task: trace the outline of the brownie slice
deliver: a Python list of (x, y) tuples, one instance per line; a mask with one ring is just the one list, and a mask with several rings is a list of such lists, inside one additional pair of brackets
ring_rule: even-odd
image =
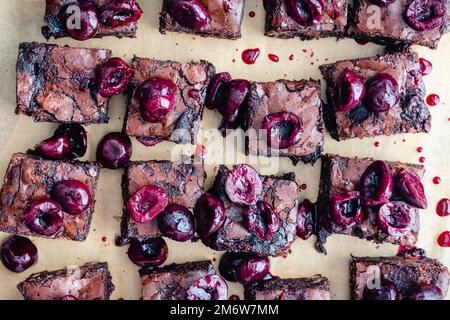
[[(333, 138), (339, 140), (405, 133), (429, 132), (431, 128), (431, 115), (425, 103), (425, 89), (420, 70), (417, 53), (397, 53), (367, 58), (340, 61), (335, 63), (320, 66), (321, 71), (327, 83), (327, 103), (324, 110), (325, 123)], [(379, 73), (386, 73), (393, 77), (398, 83), (400, 95), (399, 101), (386, 112), (374, 112), (369, 110), (363, 101), (352, 111), (338, 111), (337, 107), (340, 88), (340, 77), (346, 69), (356, 72), (365, 82)]]
[[(79, 0), (46, 0), (46, 7), (44, 20), (47, 25), (42, 27), (42, 34), (47, 40), (53, 37), (56, 39), (69, 36), (64, 29), (64, 22), (60, 19), (64, 12), (63, 9), (70, 5), (76, 4)], [(130, 37), (134, 38), (136, 36), (137, 26), (137, 22), (132, 22), (122, 26), (112, 27), (104, 25), (100, 22), (97, 34), (96, 34), (95, 38), (102, 38), (106, 36), (115, 36), (119, 38), (126, 37)], [(91, 0), (92, 3), (97, 6), (100, 12), (102, 12), (104, 7), (114, 2), (116, 0)]]
[(354, 300), (360, 300), (364, 299), (364, 292), (367, 287), (375, 287), (377, 283), (382, 285), (387, 281), (395, 286), (398, 291), (400, 299), (406, 299), (416, 285), (426, 285), (431, 284), (439, 287), (444, 298), (447, 294), (450, 276), (448, 269), (441, 263), (438, 260), (425, 257), (417, 258), (411, 258), (399, 256), (389, 257), (356, 257), (352, 256), (350, 271), (351, 298)]
[(24, 281), (18, 284), (18, 288), (26, 300), (60, 300), (68, 298), (79, 300), (109, 300), (115, 286), (112, 282), (111, 276), (108, 267), (108, 263), (88, 263), (81, 267), (73, 266), (59, 270), (50, 272), (46, 271), (33, 274)]
[(169, 204), (178, 204), (192, 210), (197, 200), (203, 193), (203, 185), (206, 177), (203, 164), (189, 164), (180, 162), (160, 161), (149, 161), (147, 162), (132, 162), (125, 170), (122, 182), (122, 188), (124, 203), (120, 244), (125, 244), (132, 239), (140, 241), (147, 239), (161, 236), (156, 219), (146, 223), (139, 223), (133, 220), (127, 212), (126, 205), (130, 197), (141, 187), (147, 185), (155, 185), (164, 189), (168, 196)]
[(446, 0), (438, 0), (444, 4), (446, 13), (439, 27), (431, 30), (417, 31), (409, 26), (405, 17), (406, 10), (414, 0), (395, 0), (387, 6), (381, 7), (374, 5), (370, 0), (355, 0), (353, 5), (352, 12), (353, 19), (349, 24), (348, 35), (356, 39), (373, 42), (384, 45), (393, 45), (399, 43), (413, 44), (425, 46), (433, 49), (437, 48), (438, 43), (443, 34), (449, 31), (450, 25), (450, 1)]
[(213, 264), (209, 261), (201, 261), (199, 262), (190, 262), (182, 264), (173, 264), (159, 268), (144, 268), (140, 270), (140, 273), (143, 286), (142, 291), (142, 300), (185, 300), (187, 291), (196, 280), (206, 276), (216, 274)]
[(49, 238), (61, 238), (78, 241), (84, 241), (88, 234), (94, 210), (95, 200), (95, 193), (100, 170), (99, 166), (95, 163), (88, 162), (68, 161), (59, 161), (43, 160), (33, 156), (18, 153), (13, 155), (6, 172), (0, 194), (0, 231), (30, 236), (39, 236), (44, 237), (28, 229), (23, 220), (25, 212), (32, 202), (48, 197), (55, 183), (64, 180), (77, 180), (83, 182), (89, 188), (92, 198), (90, 206), (83, 212), (79, 215), (64, 214), (64, 224), (60, 231)]
[(347, 14), (348, 0), (322, 0), (323, 4), (324, 14), (317, 24), (310, 26), (303, 26), (293, 19), (288, 13), (286, 5), (284, 0), (264, 0), (264, 5), (266, 12), (266, 16), (265, 35), (268, 36), (282, 38), (291, 38), (298, 37), (303, 40), (328, 37), (342, 37), (345, 32), (345, 28), (347, 24)]
[(16, 113), (31, 116), (36, 122), (78, 123), (82, 124), (101, 123), (108, 123), (108, 109), (109, 99), (103, 97), (97, 93), (91, 84), (95, 76), (96, 68), (111, 58), (111, 51), (104, 49), (96, 49), (61, 47), (50, 44), (34, 43), (21, 43), (19, 47), (19, 54), (16, 68), (17, 78), (17, 104)]
[[(319, 194), (317, 202), (318, 208), (318, 214), (317, 239), (316, 248), (323, 253), (327, 251), (322, 247), (328, 236), (332, 234), (343, 234), (357, 237), (378, 243), (387, 243), (411, 246), (415, 244), (418, 238), (419, 228), (419, 209), (413, 208), (416, 215), (414, 224), (409, 231), (402, 236), (391, 236), (384, 232), (379, 226), (377, 214), (378, 207), (362, 207), (364, 215), (362, 222), (350, 228), (346, 228), (335, 223), (332, 217), (331, 210), (331, 199), (333, 195), (344, 192), (351, 191), (359, 191), (361, 178), (368, 166), (372, 164), (375, 160), (368, 158), (350, 158), (327, 154), (322, 157), (321, 177), (320, 179)], [(394, 177), (401, 169), (405, 169), (414, 174), (421, 180), (425, 172), (424, 166), (419, 165), (385, 161)], [(394, 190), (391, 200), (401, 200)]]
[[(206, 91), (209, 82), (215, 73), (215, 68), (209, 63), (205, 61), (185, 63), (184, 64), (171, 61), (161, 61), (144, 58), (139, 58), (135, 57), (132, 63), (135, 73), (131, 86), (125, 124), (125, 130), (128, 135), (140, 138), (148, 138), (166, 140), (172, 141), (178, 143), (190, 143), (195, 144), (200, 124), (203, 114)], [(174, 92), (175, 106), (173, 111), (169, 113), (163, 121), (156, 123), (149, 123), (141, 115), (139, 99), (135, 95), (136, 91), (141, 84), (154, 77), (157, 77), (170, 80), (177, 86)]]
[(160, 17), (160, 32), (164, 34), (168, 31), (171, 32), (179, 32), (190, 33), (206, 37), (209, 36), (228, 39), (237, 39), (241, 37), (241, 25), (243, 20), (245, 0), (199, 0), (208, 14), (208, 22), (203, 28), (196, 30), (182, 25), (173, 17), (171, 15), (168, 10), (169, 3), (174, 0), (164, 0), (162, 10)]
[[(320, 156), (323, 150), (324, 138), (324, 129), (322, 111), (322, 104), (320, 92), (320, 82), (312, 80), (305, 80), (297, 81), (279, 80), (275, 82), (257, 83), (253, 83), (250, 89), (248, 97), (248, 111), (246, 115), (245, 126), (247, 130), (246, 145), (246, 153), (252, 155), (289, 157), (295, 164), (300, 160), (306, 163), (314, 163)], [(288, 148), (284, 149), (279, 149), (268, 146), (267, 141), (267, 137), (261, 136), (261, 133), (266, 116), (281, 112), (287, 112), (295, 114), (301, 122), (303, 127), (303, 132), (299, 142)]]
[(225, 191), (225, 184), (226, 178), (230, 171), (226, 166), (221, 165), (217, 174), (213, 188), (210, 192), (223, 200), (226, 212), (225, 213), (226, 217), (222, 227), (210, 236), (202, 240), (204, 244), (217, 251), (248, 252), (263, 256), (278, 256), (287, 253), (296, 236), (296, 220), (298, 209), (298, 199), (299, 187), (295, 179), (295, 174), (291, 173), (280, 176), (260, 176), (263, 185), (261, 195), (258, 200), (263, 200), (272, 206), (278, 214), (280, 222), (279, 230), (267, 241), (262, 240), (258, 237), (247, 230), (243, 224), (243, 215), (248, 207), (231, 202)]
[(285, 279), (274, 278), (270, 280), (255, 282), (251, 282), (245, 285), (245, 300), (330, 300), (330, 284), (328, 279), (319, 275), (307, 278)]

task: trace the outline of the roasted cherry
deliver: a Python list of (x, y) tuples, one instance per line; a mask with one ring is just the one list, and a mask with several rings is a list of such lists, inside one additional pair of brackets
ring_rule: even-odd
[(339, 225), (343, 227), (348, 228), (352, 227), (358, 224), (362, 221), (363, 215), (361, 208), (361, 202), (360, 193), (357, 191), (350, 191), (336, 194), (331, 197), (331, 212), (334, 222)]
[(205, 238), (211, 235), (221, 227), (225, 220), (225, 209), (224, 204), (222, 200), (210, 194), (204, 194), (197, 200), (194, 211), (195, 215), (196, 229), (197, 233), (200, 238)]
[(109, 3), (109, 4), (102, 8), (102, 12), (100, 16), (100, 20), (102, 24), (111, 27), (117, 27), (125, 25), (139, 20), (143, 12), (138, 3), (134, 0), (116, 0)]
[(122, 92), (127, 88), (133, 77), (134, 71), (128, 64), (118, 57), (114, 57), (109, 60), (103, 64), (100, 68), (97, 73), (97, 77), (98, 93), (102, 96), (106, 98), (111, 97), (118, 94)]
[(256, 203), (262, 191), (262, 182), (260, 177), (256, 170), (250, 166), (245, 164), (240, 164), (235, 166), (231, 172), (228, 175), (225, 182), (225, 190), (230, 200), (235, 203), (245, 205), (252, 205)]
[(425, 194), (424, 188), (419, 178), (414, 174), (404, 169), (402, 169), (395, 178), (395, 187), (397, 191), (401, 196), (404, 201), (413, 206), (418, 208), (425, 209), (427, 206), (427, 200)]
[(66, 136), (58, 136), (47, 139), (35, 146), (35, 150), (39, 156), (41, 156), (44, 158), (54, 160), (59, 160), (64, 159), (67, 154), (69, 153), (70, 149), (70, 139)]
[(378, 219), (381, 229), (389, 235), (396, 237), (402, 236), (409, 232), (415, 223), (416, 216), (415, 209), (409, 205), (402, 201), (391, 201), (393, 202), (388, 202), (381, 206), (378, 211)]
[(365, 103), (369, 109), (375, 112), (383, 112), (387, 111), (395, 105), (398, 101), (400, 96), (399, 87), (397, 82), (391, 75), (383, 73), (378, 73), (367, 82), (366, 86)]
[(219, 271), (222, 277), (229, 281), (233, 282), (237, 282), (238, 280), (237, 268), (242, 262), (250, 257), (250, 254), (246, 253), (238, 252), (225, 252), (222, 256), (220, 260), (219, 267)]
[(376, 288), (370, 289), (366, 287), (364, 290), (363, 295), (363, 300), (398, 300), (399, 296), (397, 288), (393, 283), (387, 280), (383, 280), (380, 288)]
[(174, 91), (176, 86), (171, 80), (154, 77), (144, 82), (137, 91), (137, 95), (139, 99), (140, 103), (141, 115), (147, 122), (156, 123), (161, 121), (174, 109), (175, 105)]
[(113, 132), (104, 136), (100, 142), (97, 148), (97, 161), (103, 166), (107, 168), (112, 169), (123, 168), (129, 161), (131, 157), (132, 151), (132, 144), (130, 138), (126, 135), (122, 133), (117, 132)]
[(390, 4), (394, 2), (396, 0), (371, 0), (369, 1), (376, 5), (380, 7), (386, 7)]
[(128, 212), (133, 220), (139, 223), (146, 223), (150, 221), (163, 211), (167, 207), (168, 203), (168, 197), (164, 189), (153, 185), (145, 185), (138, 189), (130, 198), (127, 203), (127, 208)]
[(158, 226), (164, 236), (165, 236), (176, 241), (184, 242), (192, 238), (195, 232), (195, 222), (193, 213), (190, 210), (183, 206), (175, 204), (172, 204), (167, 206), (163, 212), (157, 216), (158, 222)]
[(316, 205), (312, 203), (306, 199), (299, 204), (297, 217), (296, 222), (296, 233), (301, 239), (306, 240), (311, 237), (314, 232), (315, 227), (316, 211)]
[(446, 10), (444, 2), (439, 0), (413, 0), (409, 5), (405, 13), (406, 21), (410, 27), (417, 31), (421, 31), (430, 30), (438, 28), (443, 24), (445, 15), (446, 15)]
[(325, 12), (324, 8), (324, 4), (322, 0), (285, 0), (285, 4), (287, 9), (288, 15), (292, 18), (299, 24), (304, 27), (307, 27), (315, 25), (319, 23)]
[(76, 180), (64, 180), (55, 184), (52, 191), (52, 198), (59, 203), (64, 211), (65, 212), (72, 215), (78, 215), (88, 208), (91, 202), (91, 196), (90, 191), (87, 185), (80, 181)]
[(267, 115), (264, 119), (262, 123), (262, 129), (267, 131), (267, 143), (269, 147), (277, 149), (286, 149), (295, 145), (301, 140), (302, 136), (304, 130), (302, 121), (298, 116), (293, 113), (289, 112), (280, 112)]
[(64, 153), (64, 158), (73, 159), (81, 157), (85, 155), (87, 148), (87, 135), (86, 131), (82, 125), (78, 124), (61, 124), (57, 129), (54, 134), (55, 137), (59, 137), (63, 136), (68, 137), (70, 142), (69, 145), (69, 150), (65, 155)]
[(210, 82), (208, 88), (206, 97), (205, 104), (208, 108), (212, 110), (216, 107), (216, 101), (217, 95), (219, 91), (223, 84), (229, 82), (231, 79), (231, 75), (227, 72), (222, 72), (224, 73), (220, 73), (216, 74)]
[[(94, 37), (97, 33), (99, 26), (99, 17), (98, 10), (96, 6), (93, 2), (89, 1), (79, 1), (72, 5), (67, 6), (64, 11), (64, 25), (65, 29), (69, 36), (77, 40), (82, 41), (87, 40)], [(72, 10), (72, 6), (76, 6), (78, 10)]]
[(130, 260), (135, 264), (142, 267), (147, 266), (158, 266), (162, 264), (166, 261), (168, 254), (168, 248), (166, 243), (163, 238), (152, 238), (141, 242), (136, 241), (132, 241), (127, 253)]
[(186, 300), (227, 300), (228, 294), (228, 287), (225, 281), (221, 276), (217, 275), (208, 275), (203, 277), (196, 280), (186, 292)]
[(345, 69), (342, 73), (339, 79), (338, 84), (339, 87), (337, 91), (337, 111), (350, 111), (354, 109), (359, 105), (362, 100), (364, 96), (365, 90), (365, 85), (363, 79), (354, 71), (349, 69)]
[(361, 190), (363, 201), (364, 206), (376, 206), (381, 205), (387, 202), (390, 198), (392, 194), (393, 185), (393, 181), (391, 172), (387, 164), (383, 161), (375, 161), (370, 165), (368, 166), (363, 175), (360, 182), (361, 186)]
[(38, 251), (35, 245), (28, 238), (16, 235), (11, 237), (2, 244), (0, 252), (0, 256), (1, 260), (5, 267), (14, 272), (19, 273), (24, 271), (33, 265), (37, 261), (38, 257)]
[(255, 206), (250, 206), (245, 212), (243, 216), (243, 224), (251, 233), (255, 235), (262, 240), (268, 241), (279, 229), (280, 225), (279, 218), (277, 214), (270, 204), (264, 201), (258, 201)]
[(49, 199), (44, 199), (33, 202), (27, 210), (24, 215), (24, 219), (25, 223), (29, 229), (41, 235), (46, 236), (52, 236), (59, 232), (63, 226), (64, 222), (64, 214), (62, 209), (60, 205), (56, 202)]
[(442, 300), (443, 298), (442, 290), (437, 286), (432, 284), (420, 284), (413, 286), (413, 288), (409, 291), (411, 291), (407, 298), (411, 300)]
[(206, 26), (209, 20), (209, 16), (207, 11), (203, 4), (196, 0), (170, 0), (168, 4), (168, 11), (171, 16), (181, 25), (185, 27), (190, 29), (199, 30)]
[(254, 281), (259, 281), (263, 279), (269, 272), (270, 266), (270, 260), (266, 257), (249, 256), (241, 261), (241, 262), (237, 267), (237, 277), (238, 281), (244, 284)]

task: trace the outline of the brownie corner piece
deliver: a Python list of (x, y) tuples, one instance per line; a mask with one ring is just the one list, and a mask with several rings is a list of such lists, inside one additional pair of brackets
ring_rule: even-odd
[(97, 263), (92, 262), (79, 267), (75, 266), (71, 266), (57, 271), (45, 271), (33, 274), (17, 286), (25, 300), (109, 300), (111, 295), (115, 288), (108, 266), (107, 262)]
[(200, 0), (198, 4), (202, 7), (195, 10), (203, 13), (207, 16), (205, 24), (200, 28), (196, 29), (182, 21), (181, 21), (180, 17), (174, 17), (170, 12), (169, 7), (174, 0), (164, 0), (160, 17), (160, 33), (175, 32), (189, 33), (205, 37), (209, 36), (214, 37), (234, 40), (241, 37), (241, 28), (244, 12), (245, 0)]

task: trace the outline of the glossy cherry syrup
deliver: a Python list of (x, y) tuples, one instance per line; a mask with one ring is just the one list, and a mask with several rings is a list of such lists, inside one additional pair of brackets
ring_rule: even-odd
[(439, 245), (439, 246), (444, 247), (450, 247), (450, 231), (444, 231), (444, 232), (440, 234), (437, 241)]
[(432, 63), (429, 61), (423, 58), (419, 58), (420, 69), (421, 71), (422, 76), (429, 75), (431, 72), (433, 68)]
[(242, 59), (244, 63), (249, 64), (254, 64), (258, 58), (260, 54), (260, 50), (259, 48), (255, 48), (253, 49), (247, 49), (242, 52)]
[(435, 94), (431, 94), (427, 96), (426, 101), (429, 106), (435, 106), (439, 104), (440, 103), (440, 99), (439, 95)]
[(450, 215), (450, 199), (444, 198), (442, 198), (438, 203), (436, 208), (436, 212), (439, 216), (443, 217), (448, 216)]
[(270, 59), (271, 61), (276, 63), (279, 62), (279, 57), (277, 55), (273, 54), (268, 54), (269, 61)]

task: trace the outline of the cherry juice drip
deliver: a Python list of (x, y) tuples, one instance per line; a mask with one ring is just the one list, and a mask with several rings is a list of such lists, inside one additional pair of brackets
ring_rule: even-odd
[(430, 94), (426, 99), (427, 104), (430, 106), (435, 106), (440, 103), (440, 99), (439, 95), (435, 94)]
[(436, 208), (436, 212), (439, 216), (443, 217), (448, 216), (450, 215), (450, 199), (444, 198), (442, 198), (438, 203)]
[(423, 58), (419, 58), (419, 61), (421, 73), (423, 76), (428, 75), (431, 73), (433, 67), (431, 62)]
[(248, 49), (242, 52), (242, 59), (244, 63), (249, 64), (254, 64), (258, 58), (260, 54), (260, 50), (259, 48), (255, 48), (253, 49)]
[(279, 57), (277, 55), (273, 54), (268, 54), (268, 58), (273, 62), (279, 62)]
[(289, 60), (292, 61), (294, 60), (294, 56), (292, 53), (289, 57)]
[(437, 176), (433, 178), (433, 183), (436, 184), (440, 184), (441, 180), (441, 178)]

